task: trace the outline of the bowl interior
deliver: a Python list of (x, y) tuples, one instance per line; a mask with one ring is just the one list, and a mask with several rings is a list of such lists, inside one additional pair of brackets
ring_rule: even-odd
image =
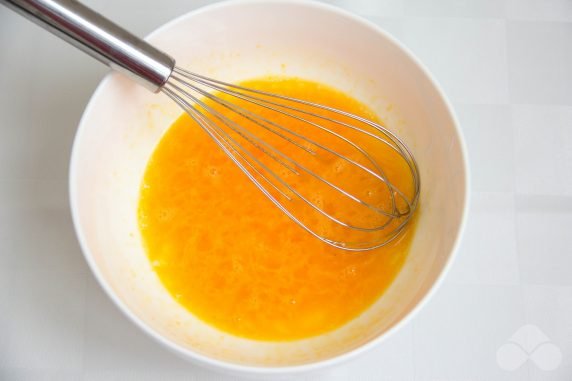
[(334, 332), (310, 339), (283, 343), (266, 343), (233, 337), (204, 324), (176, 303), (161, 285), (143, 251), (136, 216), (140, 183), (148, 159), (163, 133), (182, 111), (164, 95), (150, 93), (119, 75), (111, 74), (96, 91), (84, 115), (76, 138), (70, 176), (72, 207), (79, 238), (91, 267), (107, 292), (133, 320), (158, 339), (187, 357), (217, 364), (241, 364), (249, 366), (279, 367), (314, 363), (348, 353), (385, 335), (408, 315), (428, 293), (439, 277), (452, 254), (462, 222), (466, 200), (465, 162), (459, 132), (446, 101), (422, 68), (387, 35), (367, 23), (328, 6), (298, 2), (239, 2), (212, 6), (177, 19), (153, 33), (149, 40), (176, 58), (178, 66), (225, 81), (233, 82), (269, 74), (298, 76), (324, 82), (351, 94), (368, 105), (409, 145), (418, 161), (421, 174), (422, 189), (417, 230), (409, 256), (402, 270), (387, 292), (364, 314)]

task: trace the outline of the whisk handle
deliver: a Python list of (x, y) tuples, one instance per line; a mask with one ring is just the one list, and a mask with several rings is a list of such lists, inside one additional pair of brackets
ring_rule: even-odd
[(127, 31), (91, 9), (74, 0), (0, 0), (3, 4), (58, 36), (115, 70), (124, 73), (153, 92), (157, 92), (168, 79), (175, 65), (174, 59), (143, 40)]

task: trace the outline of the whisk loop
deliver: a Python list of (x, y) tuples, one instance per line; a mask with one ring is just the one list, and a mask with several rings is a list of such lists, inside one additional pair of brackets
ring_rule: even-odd
[[(175, 67), (170, 77), (161, 90), (183, 108), (266, 196), (291, 219), (314, 236), (326, 243), (345, 250), (358, 251), (373, 249), (388, 244), (400, 234), (411, 219), (417, 205), (420, 187), (418, 169), (413, 155), (400, 139), (381, 125), (361, 117), (330, 107), (308, 101), (231, 84), (216, 80)], [(349, 165), (352, 176), (367, 176), (385, 191), (390, 206), (385, 208), (374, 202), (369, 202), (337, 184), (336, 178), (327, 178), (321, 173), (332, 165), (320, 164), (319, 170), (308, 165), (308, 160), (316, 161), (323, 154)], [(380, 144), (394, 152), (394, 159), (403, 161), (409, 172), (411, 185), (408, 194), (393, 184), (374, 155), (361, 145), (365, 139), (373, 140), (368, 146), (379, 148)], [(317, 182), (331, 190), (329, 200), (316, 201), (302, 188), (310, 183), (314, 189)], [(327, 145), (323, 142), (305, 135), (309, 129), (320, 132), (334, 144)], [(342, 215), (330, 211), (335, 204), (344, 204)], [(358, 223), (359, 216), (367, 212), (370, 218), (368, 224)], [(340, 143), (352, 149), (353, 155), (339, 152)], [(317, 216), (311, 216), (308, 212), (300, 214), (300, 201)], [(277, 116), (271, 119), (256, 113), (257, 109)], [(357, 218), (349, 218), (353, 211)]]

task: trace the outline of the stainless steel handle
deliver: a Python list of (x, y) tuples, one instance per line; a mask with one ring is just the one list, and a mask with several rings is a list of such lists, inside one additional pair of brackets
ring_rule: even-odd
[(156, 48), (117, 25), (93, 10), (74, 0), (0, 0), (0, 2), (87, 53), (113, 69), (127, 75), (153, 92), (157, 92), (168, 79), (175, 65), (174, 59)]

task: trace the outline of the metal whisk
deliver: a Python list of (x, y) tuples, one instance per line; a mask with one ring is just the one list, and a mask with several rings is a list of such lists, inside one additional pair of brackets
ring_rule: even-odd
[[(416, 161), (407, 146), (394, 134), (379, 124), (362, 117), (310, 101), (239, 86), (216, 80), (176, 67), (174, 59), (83, 5), (73, 0), (0, 0), (4, 4), (91, 55), (113, 69), (125, 74), (153, 92), (162, 92), (179, 104), (263, 193), (293, 221), (320, 240), (335, 247), (352, 251), (370, 250), (384, 245), (397, 238), (410, 221), (417, 206), (420, 189), (420, 181)], [(360, 178), (359, 184), (368, 184), (367, 189), (350, 189), (353, 178)], [(393, 179), (398, 168), (406, 171), (398, 186)]]

